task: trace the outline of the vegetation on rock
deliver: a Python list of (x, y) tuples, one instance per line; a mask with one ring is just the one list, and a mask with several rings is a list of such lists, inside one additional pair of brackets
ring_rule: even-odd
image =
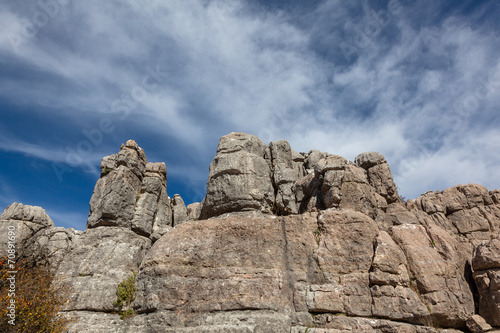
[[(8, 263), (7, 259), (3, 258), (0, 262), (0, 331), (5, 333), (16, 332), (40, 332), (53, 333), (66, 332), (69, 325), (73, 320), (71, 317), (59, 314), (69, 299), (70, 292), (67, 288), (59, 286), (53, 282), (53, 275), (44, 267), (31, 267), (21, 262), (17, 262), (14, 271)], [(11, 300), (15, 300), (15, 313), (7, 308), (11, 304)], [(15, 287), (15, 291), (11, 290), (11, 280), (7, 279), (15, 276), (15, 283), (12, 283)], [(10, 273), (17, 270), (17, 273)], [(13, 315), (8, 316), (9, 312)]]

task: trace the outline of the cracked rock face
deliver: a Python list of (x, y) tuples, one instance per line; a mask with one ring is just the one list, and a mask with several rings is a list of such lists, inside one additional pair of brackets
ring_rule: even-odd
[(472, 262), (472, 266), (474, 271), (474, 278), (478, 287), (479, 297), (479, 314), (490, 324), (494, 326), (500, 326), (500, 239), (494, 239), (489, 242), (479, 245), (475, 252)]
[(41, 231), (54, 227), (54, 223), (43, 208), (34, 206), (26, 205), (19, 203), (13, 203), (4, 210), (4, 211), (0, 216), (0, 256), (4, 257), (7, 256), (9, 231), (13, 231), (15, 233), (16, 241), (16, 254), (17, 258), (23, 257), (25, 251), (26, 243), (36, 234)]
[(148, 163), (144, 151), (133, 140), (129, 140), (121, 149), (119, 153), (103, 158), (101, 165), (101, 177), (97, 182), (90, 203), (90, 210), (86, 228), (93, 228), (101, 226), (116, 226), (132, 230), (136, 233), (156, 240), (168, 231), (172, 225), (172, 212), (166, 189), (167, 177), (167, 171), (164, 163)]
[(118, 227), (99, 227), (86, 230), (74, 244), (72, 249), (65, 257), (59, 266), (54, 280), (72, 289), (71, 302), (65, 310), (80, 311), (98, 311), (107, 312), (119, 310), (112, 303), (117, 300), (116, 291), (117, 285), (135, 272), (139, 272), (139, 267), (145, 255), (152, 245), (150, 240), (127, 229)]
[(274, 201), (274, 189), (272, 185), (270, 167), (264, 158), (266, 146), (260, 139), (252, 135), (240, 133), (231, 133), (221, 138), (216, 155), (210, 166), (209, 177), (207, 183), (207, 191), (201, 216), (204, 219), (232, 212), (256, 212), (266, 214), (271, 214)]
[[(106, 157), (101, 162), (101, 177), (97, 182), (91, 201), (87, 230), (82, 232), (57, 228), (41, 208), (12, 204), (1, 216), (0, 231), (15, 223), (27, 258), (56, 271), (57, 282), (73, 287), (72, 303), (66, 309), (78, 318), (69, 332), (295, 332), (374, 332), (451, 333), (487, 330), (489, 326), (500, 326), (500, 242), (500, 190), (489, 191), (477, 184), (459, 185), (442, 191), (428, 192), (415, 199), (404, 202), (399, 196), (387, 161), (380, 153), (361, 153), (352, 162), (340, 156), (313, 150), (308, 153), (296, 153), (284, 139), (267, 145), (255, 136), (242, 133), (232, 133), (221, 138), (207, 181), (207, 194), (202, 202), (186, 205), (180, 196), (167, 197), (167, 169), (164, 163), (148, 163), (144, 153), (134, 141), (128, 141), (117, 154)], [(122, 321), (113, 311), (117, 285), (134, 272), (138, 272), (136, 282), (135, 317)]]

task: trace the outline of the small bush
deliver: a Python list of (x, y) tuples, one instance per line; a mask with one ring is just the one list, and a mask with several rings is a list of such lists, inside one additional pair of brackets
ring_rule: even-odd
[(117, 290), (117, 301), (114, 302), (114, 306), (116, 306), (120, 308), (119, 314), (121, 315), (121, 319), (126, 319), (131, 317), (135, 315), (135, 313), (130, 307), (135, 298), (135, 292), (136, 290), (135, 285), (135, 280), (138, 272), (135, 272), (125, 280), (118, 285)]
[[(30, 267), (18, 261), (15, 266), (16, 274), (8, 273), (13, 270), (8, 266), (6, 258), (0, 261), (0, 331), (5, 333), (22, 332), (34, 332), (57, 333), (66, 331), (70, 323), (74, 321), (71, 317), (62, 316), (58, 314), (69, 300), (70, 292), (66, 287), (52, 284), (54, 276), (44, 267)], [(11, 319), (6, 315), (9, 313), (7, 307), (10, 303), (11, 299), (15, 299), (15, 319), (13, 326)], [(9, 297), (10, 282), (6, 279), (15, 275), (15, 297)]]

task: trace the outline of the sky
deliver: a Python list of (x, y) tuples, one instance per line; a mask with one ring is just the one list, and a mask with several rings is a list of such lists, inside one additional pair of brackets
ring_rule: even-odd
[(373, 1), (307, 0), (218, 0), (84, 1), (64, 0), (0, 1), (0, 208), (16, 202), (44, 207), (57, 226), (85, 229), (91, 195), (98, 177), (101, 158), (118, 152), (121, 144), (132, 138), (144, 149), (149, 162), (166, 162), (168, 177), (168, 195), (181, 194), (186, 204), (203, 200), (209, 168), (221, 136), (237, 131), (257, 135), (266, 143), (286, 139), (297, 153), (317, 149), (353, 160), (360, 152), (379, 151), (388, 161), (401, 195), (410, 200), (428, 191), (442, 190), (459, 184), (480, 183), (490, 190), (500, 188), (500, 1), (405, 0)]

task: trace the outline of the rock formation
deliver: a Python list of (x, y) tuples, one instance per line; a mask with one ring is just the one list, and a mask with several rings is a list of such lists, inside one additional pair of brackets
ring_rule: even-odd
[[(233, 132), (221, 138), (215, 157), (209, 168), (206, 196), (202, 202), (188, 205), (176, 194), (171, 200), (166, 192), (167, 170), (164, 163), (148, 163), (143, 150), (133, 141), (128, 141), (117, 154), (106, 157), (101, 161), (101, 174), (91, 199), (87, 229), (83, 232), (57, 228), (41, 208), (13, 204), (0, 216), (2, 237), (10, 225), (16, 225), (23, 250), (21, 255), (34, 263), (49, 266), (56, 274), (56, 282), (73, 288), (72, 300), (64, 310), (79, 319), (71, 327), (70, 332), (311, 332), (321, 333), (356, 332), (485, 332), (500, 324), (500, 191), (473, 184), (461, 185), (441, 191), (428, 192), (413, 200), (404, 201), (399, 197), (388, 163), (380, 153), (361, 153), (352, 162), (340, 156), (313, 150), (307, 153), (296, 153), (285, 140), (266, 145), (254, 135)], [(138, 272), (136, 280), (135, 317), (120, 321), (115, 304), (117, 285), (134, 272)]]

